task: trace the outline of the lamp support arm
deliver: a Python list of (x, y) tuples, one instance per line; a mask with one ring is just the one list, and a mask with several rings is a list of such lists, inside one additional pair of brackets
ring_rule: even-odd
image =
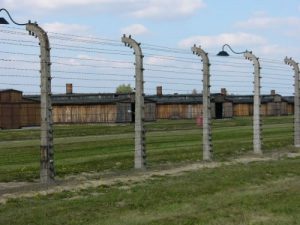
[(6, 12), (6, 13), (12, 22), (17, 25), (24, 26), (28, 24), (26, 23), (18, 23), (14, 21), (10, 14), (5, 8), (1, 8), (0, 11), (1, 12), (2, 11)]
[(234, 53), (237, 54), (243, 54), (248, 51), (238, 52), (234, 51), (231, 47), (230, 45), (226, 44), (225, 43), (222, 47), (223, 52), (224, 50), (224, 48), (227, 47)]

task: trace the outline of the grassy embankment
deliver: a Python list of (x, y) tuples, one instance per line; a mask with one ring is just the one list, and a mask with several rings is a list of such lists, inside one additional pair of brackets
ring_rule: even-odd
[(265, 225), (284, 225), (299, 224), (300, 218), (300, 157), (292, 159), (283, 159), (275, 161), (230, 165), (212, 169), (203, 169), (199, 171), (189, 172), (176, 176), (158, 176), (146, 181), (134, 183), (121, 183), (111, 186), (102, 186), (80, 191), (58, 193), (45, 196), (36, 196), (32, 198), (27, 198), (11, 200), (4, 205), (0, 205), (0, 224), (13, 225), (54, 225), (58, 224), (71, 225), (143, 225), (188, 225), (192, 224), (203, 225), (238, 225), (242, 224)]

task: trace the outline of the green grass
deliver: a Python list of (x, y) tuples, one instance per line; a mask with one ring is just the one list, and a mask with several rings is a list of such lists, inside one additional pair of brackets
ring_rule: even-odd
[(300, 218), (300, 158), (284, 159), (276, 161), (239, 164), (211, 169), (204, 169), (192, 172), (187, 172), (183, 175), (166, 177), (156, 176), (149, 180), (137, 183), (122, 183), (112, 186), (102, 186), (81, 191), (65, 192), (43, 196), (11, 200), (5, 205), (0, 205), (0, 224), (13, 225), (54, 225), (58, 224), (71, 225), (120, 225), (193, 225), (238, 225), (242, 224), (269, 225), (286, 225), (299, 224)]
[[(57, 175), (62, 177), (68, 175), (84, 172), (118, 171), (127, 170), (133, 167), (134, 151), (134, 128), (133, 124), (104, 125), (100, 124), (91, 124), (87, 125), (64, 125), (54, 126), (55, 163)], [(187, 162), (194, 162), (202, 159), (202, 129), (196, 125), (195, 120), (162, 120), (146, 124), (146, 146), (148, 157), (148, 167), (155, 167), (165, 164)], [(25, 181), (39, 178), (39, 132), (37, 128), (29, 129), (0, 131), (0, 181)], [(214, 154), (214, 160), (221, 161), (252, 152), (252, 119), (249, 117), (213, 121), (212, 139)], [(292, 117), (263, 117), (263, 151), (267, 152), (275, 150), (292, 149), (293, 137), (293, 131)]]
[[(105, 124), (72, 124), (70, 125), (54, 125), (54, 131), (55, 131), (54, 135), (56, 138), (63, 137), (74, 137), (74, 136), (78, 137), (85, 136), (100, 135), (117, 134), (121, 134), (131, 132), (135, 129), (133, 124), (113, 124), (109, 125)], [(26, 140), (33, 140), (39, 138), (40, 134), (39, 128), (28, 128), (30, 129), (8, 130), (4, 130), (0, 131), (0, 140), (3, 141)]]

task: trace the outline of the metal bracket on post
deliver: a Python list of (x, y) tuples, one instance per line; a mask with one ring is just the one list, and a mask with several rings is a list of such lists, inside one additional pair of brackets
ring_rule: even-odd
[(135, 169), (146, 169), (146, 155), (145, 140), (144, 117), (144, 91), (143, 70), (144, 72), (143, 65), (143, 56), (140, 44), (130, 37), (132, 36), (126, 37), (125, 34), (122, 38), (122, 42), (127, 46), (133, 48), (135, 56), (135, 157), (134, 161)]
[(35, 23), (27, 23), (26, 26), (26, 30), (29, 31), (29, 34), (38, 38), (40, 43), (41, 79), (41, 136), (41, 142), (40, 151), (41, 155), (40, 168), (40, 177), (41, 183), (45, 183), (45, 184), (53, 182), (55, 174), (54, 163), (53, 135), (53, 130), (52, 123), (53, 125), (52, 115), (51, 92), (51, 73), (50, 68), (51, 64), (50, 59), (50, 46), (48, 36), (46, 32), (40, 27)]
[(286, 57), (284, 60), (285, 64), (286, 64), (293, 67), (294, 73), (294, 79), (295, 77), (294, 84), (294, 127), (294, 146), (296, 147), (300, 147), (300, 101), (299, 97), (300, 89), (299, 91), (300, 85), (299, 77), (300, 79), (299, 70), (299, 66), (297, 62), (296, 62), (291, 58)]
[(261, 105), (260, 94), (260, 68), (261, 70), (260, 64), (258, 58), (251, 52), (247, 51), (244, 53), (244, 57), (248, 60), (252, 61), (254, 66), (254, 97), (253, 118), (253, 143), (254, 153), (257, 154), (262, 154), (261, 145), (261, 128), (260, 109)]
[(195, 54), (201, 57), (203, 64), (203, 117), (203, 160), (212, 160), (212, 146), (211, 139), (212, 141), (211, 128), (211, 112), (210, 91), (210, 69), (209, 71), (210, 64), (209, 60), (208, 55), (205, 51), (195, 45), (191, 48), (191, 49), (194, 55)]

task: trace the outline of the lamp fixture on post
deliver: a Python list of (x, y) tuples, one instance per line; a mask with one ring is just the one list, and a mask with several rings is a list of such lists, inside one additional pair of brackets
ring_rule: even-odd
[[(10, 14), (5, 8), (1, 8), (0, 11), (0, 12), (2, 11), (6, 12), (6, 13), (10, 19), (12, 23), (13, 22), (15, 25), (24, 26), (28, 24), (26, 23), (18, 23), (13, 20)], [(9, 23), (4, 17), (0, 17), (0, 24), (9, 24)], [(30, 24), (30, 21), (29, 22)]]
[(216, 55), (219, 56), (229, 56), (229, 54), (223, 48), (227, 47), (235, 54), (244, 54), (245, 59), (249, 60), (253, 62), (254, 70), (254, 89), (253, 94), (254, 92), (253, 101), (253, 147), (254, 153), (258, 154), (262, 154), (261, 145), (261, 128), (260, 111), (260, 107), (261, 103), (260, 98), (260, 69), (261, 69), (259, 61), (257, 57), (250, 51), (239, 52), (235, 52), (231, 47), (230, 45), (226, 44), (224, 44), (221, 51)]
[(246, 51), (248, 50), (241, 52), (236, 52), (232, 49), (230, 45), (226, 44), (225, 43), (222, 47), (222, 51), (221, 51), (216, 55), (219, 56), (231, 56), (228, 54), (229, 53), (225, 51), (224, 48), (227, 47), (235, 54), (243, 54), (249, 51)]
[(9, 24), (5, 18), (1, 17), (0, 18), (0, 24)]
[[(41, 154), (40, 163), (40, 181), (45, 184), (53, 182), (55, 173), (54, 168), (54, 161), (53, 138), (52, 116), (51, 91), (51, 75), (50, 68), (51, 64), (50, 59), (50, 46), (48, 36), (46, 32), (36, 23), (31, 23), (29, 20), (28, 23), (18, 23), (14, 21), (9, 13), (6, 9), (2, 8), (1, 7), (0, 12), (5, 11), (11, 21), (16, 25), (21, 26), (26, 26), (26, 30), (29, 31), (29, 34), (38, 38), (40, 43), (40, 64), (41, 82), (40, 86), (41, 94), (40, 100), (41, 104), (41, 139), (40, 150)], [(0, 17), (0, 24), (9, 24), (6, 18)]]

